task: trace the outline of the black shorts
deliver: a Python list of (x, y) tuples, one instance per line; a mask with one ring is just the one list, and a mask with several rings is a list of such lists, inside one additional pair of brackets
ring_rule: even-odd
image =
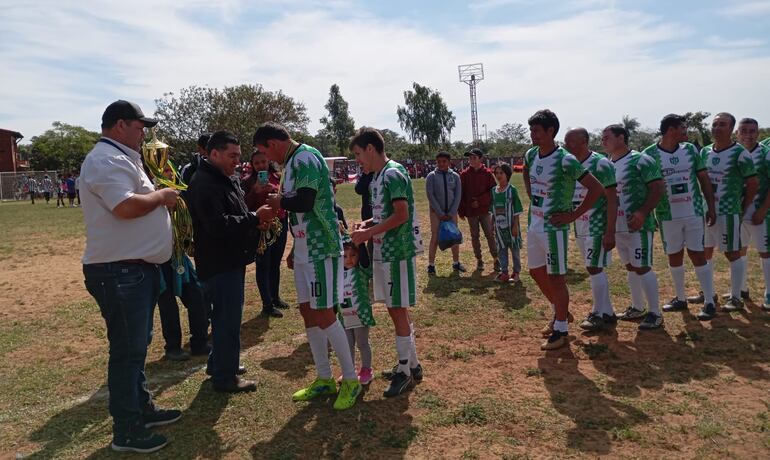
[(68, 192), (67, 195), (68, 199), (74, 199), (76, 197), (76, 193), (72, 192)]

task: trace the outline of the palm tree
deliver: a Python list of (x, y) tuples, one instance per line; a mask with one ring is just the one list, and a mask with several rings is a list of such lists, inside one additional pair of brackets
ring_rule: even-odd
[(621, 123), (626, 129), (630, 133), (635, 133), (641, 125), (639, 121), (635, 118), (629, 117), (631, 116), (627, 114), (622, 117), (622, 121)]

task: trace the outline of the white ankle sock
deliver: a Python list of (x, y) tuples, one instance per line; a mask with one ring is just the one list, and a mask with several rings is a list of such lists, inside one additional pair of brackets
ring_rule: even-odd
[(342, 370), (343, 378), (349, 380), (357, 378), (352, 358), (350, 354), (350, 349), (346, 333), (338, 319), (333, 324), (323, 330), (337, 356), (339, 362)]
[(746, 273), (746, 264), (745, 258), (738, 258), (737, 260), (730, 262), (731, 286), (731, 295), (736, 298), (740, 299), (741, 289), (741, 285)]
[(713, 303), (714, 291), (712, 266), (708, 263), (699, 267), (695, 267), (695, 273), (699, 281), (704, 297), (704, 304)]
[(627, 273), (627, 279), (629, 286), (631, 294), (632, 305), (635, 309), (640, 311), (644, 310), (644, 295), (640, 278), (635, 272), (629, 271)]
[(398, 357), (399, 363), (398, 368), (399, 372), (403, 372), (407, 375), (411, 375), (409, 364), (409, 360), (411, 352), (411, 336), (396, 336), (396, 349)]
[(677, 300), (686, 301), (685, 284), (685, 269), (683, 265), (677, 267), (669, 266), (674, 285)]
[(332, 377), (332, 372), (329, 359), (327, 336), (319, 327), (306, 328), (307, 336), (316, 369), (317, 375), (319, 378), (328, 379)]
[(659, 300), (658, 281), (654, 271), (651, 270), (644, 274), (645, 275), (638, 276), (647, 301), (648, 311), (655, 314), (660, 315)]
[(554, 330), (560, 332), (568, 332), (568, 321), (563, 321), (555, 320), (554, 323)]
[(606, 272), (601, 272), (595, 275), (591, 275), (589, 279), (592, 291), (593, 303), (592, 313), (599, 314), (603, 314), (606, 308), (603, 304), (606, 296), (605, 292), (608, 291), (608, 282)]

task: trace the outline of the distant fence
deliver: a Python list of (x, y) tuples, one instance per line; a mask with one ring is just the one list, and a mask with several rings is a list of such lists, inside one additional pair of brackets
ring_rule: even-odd
[(54, 197), (59, 186), (57, 178), (58, 172), (54, 171), (39, 171), (9, 172), (0, 172), (0, 201), (23, 200), (27, 200), (31, 197), (29, 196), (31, 180), (29, 179), (34, 178), (36, 185), (36, 194), (41, 197), (44, 191), (44, 179), (47, 174), (51, 180), (52, 186), (51, 192)]

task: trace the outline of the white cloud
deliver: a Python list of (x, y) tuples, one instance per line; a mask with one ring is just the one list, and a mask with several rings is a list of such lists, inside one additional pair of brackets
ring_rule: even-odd
[(749, 17), (755, 17), (770, 14), (770, 2), (763, 0), (755, 1), (743, 1), (723, 9), (722, 12), (726, 15), (730, 16)]

